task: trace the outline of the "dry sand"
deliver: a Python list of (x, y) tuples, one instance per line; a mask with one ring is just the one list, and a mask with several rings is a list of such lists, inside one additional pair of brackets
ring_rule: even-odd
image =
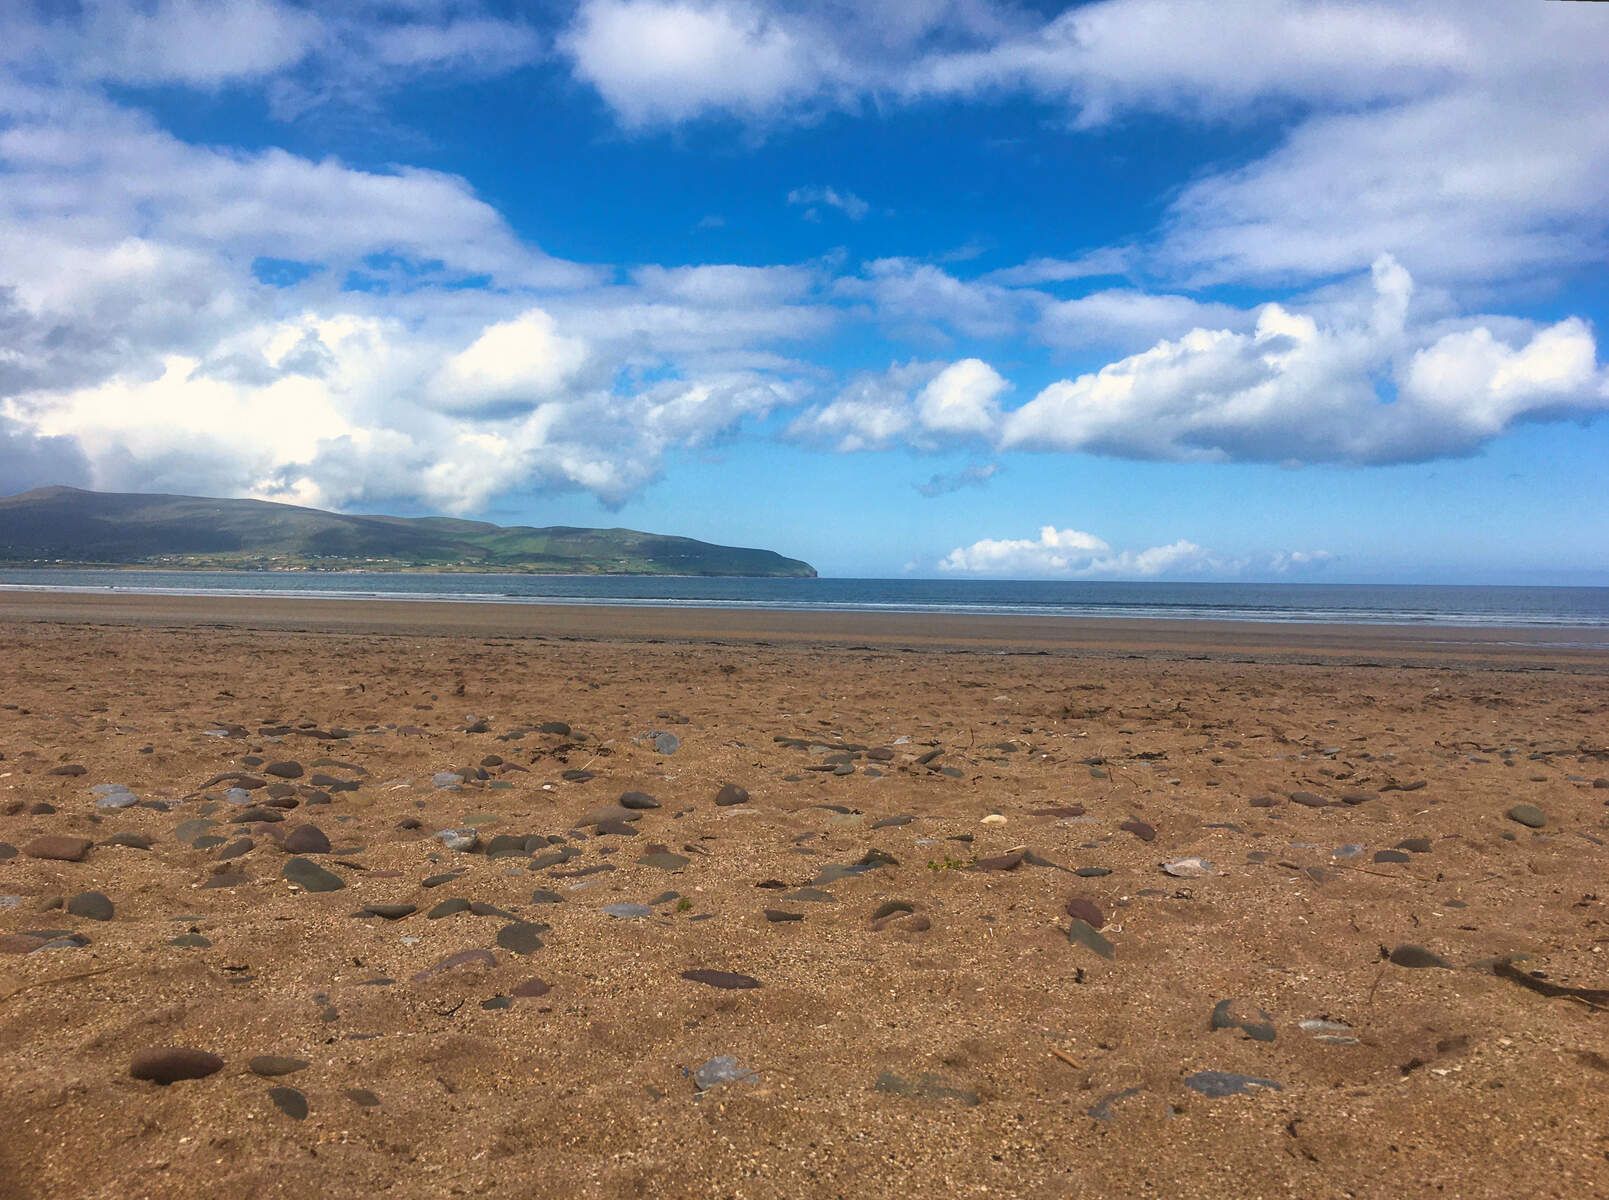
[[(697, 1196), (1585, 1196), (1609, 1194), (1608, 923), (1609, 654), (1572, 634), (913, 617), (10, 593), (0, 600), (0, 1197)], [(130, 1077), (138, 1055), (174, 1045), (218, 1055), (216, 1073), (163, 1086)], [(301, 856), (345, 885), (311, 893), (287, 883), (283, 838), (311, 823), (333, 847)], [(628, 790), (658, 798), (634, 819), (577, 827)], [(49, 835), (93, 843), (78, 863), (32, 856)], [(683, 977), (686, 971), (738, 972), (760, 986), (726, 989)], [(96, 920), (57, 904), (104, 892), (112, 919)], [(126, 784), (139, 803), (97, 808), (96, 785)], [(271, 1079), (248, 1064), (269, 1054), (307, 1063)], [(451, 850), (435, 832), (473, 827), (481, 848)], [(1161, 866), (1197, 857), (1213, 864), (1202, 877), (1169, 876)], [(399, 919), (356, 915), (383, 903), (418, 907)], [(1517, 803), (1540, 808), (1540, 829), (1508, 815)], [(714, 803), (726, 782), (748, 790), (744, 804)], [(1220, 1001), (1244, 1027), (1211, 1028)], [(482, 909), (427, 917), (455, 897)]]

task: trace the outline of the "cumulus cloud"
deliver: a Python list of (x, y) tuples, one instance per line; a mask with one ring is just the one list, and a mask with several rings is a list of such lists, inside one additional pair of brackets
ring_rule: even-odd
[(829, 186), (796, 188), (789, 192), (787, 199), (790, 205), (805, 207), (804, 217), (809, 220), (819, 220), (821, 206), (838, 210), (852, 221), (860, 221), (869, 213), (870, 205), (864, 200), (850, 191), (841, 191)]
[(1467, 454), (1517, 422), (1588, 418), (1609, 409), (1609, 376), (1598, 366), (1592, 330), (1573, 317), (1509, 341), (1481, 323), (1446, 333), (1411, 328), (1407, 318), (1413, 281), (1397, 262), (1384, 256), (1375, 263), (1373, 305), (1344, 323), (1321, 324), (1315, 317), (1274, 304), (1263, 306), (1251, 331), (1199, 328), (1077, 378), (1054, 383), (1004, 418), (999, 439), (1001, 447), (1084, 451), (1134, 458), (1222, 461), (1391, 463)]
[(1217, 569), (1219, 565), (1208, 551), (1186, 540), (1140, 550), (1115, 550), (1102, 538), (1084, 531), (1043, 526), (1037, 538), (1007, 539), (985, 539), (951, 550), (938, 564), (940, 571), (955, 573), (1026, 577), (1059, 576), (1089, 577), (1094, 576), (1152, 577), (1164, 574)]
[(914, 485), (919, 494), (929, 499), (953, 493), (964, 489), (985, 487), (1000, 471), (998, 464), (973, 464), (954, 473), (935, 473), (925, 482)]
[(854, 380), (828, 404), (807, 409), (790, 424), (789, 435), (799, 440), (829, 443), (842, 452), (878, 449), (900, 441), (928, 450), (945, 442), (990, 436), (1000, 421), (999, 397), (1009, 388), (1008, 382), (986, 363), (974, 358), (949, 364), (915, 363), (894, 366), (880, 375), (864, 375)]

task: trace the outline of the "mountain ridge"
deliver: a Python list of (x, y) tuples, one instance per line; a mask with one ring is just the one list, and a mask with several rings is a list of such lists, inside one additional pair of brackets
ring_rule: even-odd
[(226, 569), (422, 571), (457, 570), (506, 573), (816, 577), (812, 565), (763, 549), (728, 546), (623, 528), (505, 526), (457, 518), (338, 513), (273, 501), (148, 493), (107, 493), (55, 485), (0, 497), (0, 562)]

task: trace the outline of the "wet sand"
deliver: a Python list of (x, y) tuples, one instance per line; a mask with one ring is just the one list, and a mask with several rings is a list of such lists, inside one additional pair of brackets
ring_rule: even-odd
[[(1585, 1196), (1608, 1193), (1609, 654), (1575, 631), (1460, 630), (431, 603), (0, 593), (0, 1196), (910, 1196)], [(219, 1070), (164, 1086), (130, 1076), (139, 1056), (171, 1046), (217, 1055)], [(658, 806), (619, 809), (626, 792)]]

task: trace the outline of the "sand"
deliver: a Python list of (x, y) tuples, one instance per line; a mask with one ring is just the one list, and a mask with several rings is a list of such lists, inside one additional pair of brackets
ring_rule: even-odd
[[(0, 842), (19, 851), (0, 862), (0, 1179), (1, 1197), (553, 1196), (1589, 1196), (1609, 1193), (1606, 908), (1609, 653), (1580, 634), (1234, 625), (7, 593), (0, 603)], [(220, 1070), (165, 1086), (130, 1075), (141, 1054), (174, 1045), (218, 1056)], [(311, 823), (332, 850), (295, 856), (345, 885), (324, 893), (292, 886), (280, 839)], [(82, 862), (31, 856), (43, 837), (88, 839)], [(234, 821), (275, 791), (280, 822)], [(259, 1055), (306, 1062), (288, 1075), (254, 1073)], [(481, 848), (458, 852), (434, 834), (474, 828)], [(758, 983), (731, 989), (683, 977), (704, 970)], [(600, 814), (633, 790), (661, 807)], [(96, 807), (116, 783), (139, 799), (130, 807)], [(455, 897), (481, 907), (436, 919), (426, 913)], [(356, 914), (388, 903), (417, 909), (394, 919)], [(266, 784), (231, 798), (229, 772)], [(716, 804), (725, 783), (747, 790), (745, 803)]]

